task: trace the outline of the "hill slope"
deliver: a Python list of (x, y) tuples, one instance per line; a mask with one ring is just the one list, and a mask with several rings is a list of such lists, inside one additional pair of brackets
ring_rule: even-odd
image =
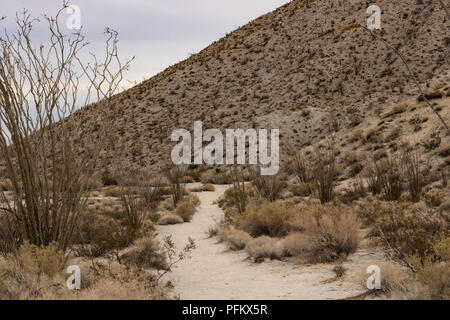
[[(255, 127), (280, 129), (282, 145), (305, 146), (327, 135), (330, 121), (338, 120), (340, 135), (347, 134), (367, 125), (366, 121), (376, 121), (381, 118), (384, 111), (403, 101), (416, 98), (418, 94), (400, 59), (382, 43), (360, 28), (344, 32), (339, 28), (355, 22), (366, 23), (366, 9), (373, 1), (350, 0), (346, 1), (317, 0), (306, 6), (305, 1), (296, 0), (253, 21), (195, 55), (133, 88), (122, 93), (104, 103), (83, 108), (74, 114), (77, 124), (72, 133), (82, 152), (84, 144), (95, 142), (97, 114), (106, 114), (116, 119), (108, 134), (109, 139), (102, 154), (101, 166), (157, 170), (170, 159), (171, 142), (170, 133), (177, 128), (192, 130), (194, 120), (204, 120), (204, 128), (242, 128)], [(422, 0), (380, 0), (375, 2), (382, 10), (382, 29), (376, 32), (403, 55), (425, 89), (433, 91), (438, 83), (443, 88), (448, 82), (448, 47), (450, 43), (449, 23), (438, 1)], [(439, 125), (431, 114), (432, 126)], [(410, 128), (403, 133), (412, 133), (414, 129)]]

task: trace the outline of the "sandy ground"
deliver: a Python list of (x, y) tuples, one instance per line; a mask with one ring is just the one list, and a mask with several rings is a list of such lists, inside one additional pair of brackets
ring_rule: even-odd
[(186, 244), (189, 236), (196, 241), (197, 248), (193, 251), (190, 259), (184, 260), (174, 267), (172, 272), (165, 277), (175, 285), (175, 292), (182, 300), (223, 299), (229, 300), (264, 299), (272, 300), (281, 299), (341, 299), (356, 296), (368, 291), (355, 280), (362, 272), (363, 268), (377, 261), (384, 260), (380, 252), (373, 252), (367, 249), (361, 249), (349, 258), (343, 265), (348, 269), (347, 274), (342, 280), (334, 280), (335, 276), (331, 269), (333, 265), (298, 266), (291, 262), (269, 261), (260, 264), (256, 264), (249, 260), (244, 251), (234, 252), (229, 250), (213, 238), (208, 238), (207, 229), (221, 220), (223, 216), (223, 212), (217, 205), (211, 204), (226, 190), (227, 186), (216, 186), (216, 191), (198, 193), (201, 204), (191, 223), (168, 226), (158, 226), (158, 231), (161, 237), (171, 234), (176, 245), (180, 249)]

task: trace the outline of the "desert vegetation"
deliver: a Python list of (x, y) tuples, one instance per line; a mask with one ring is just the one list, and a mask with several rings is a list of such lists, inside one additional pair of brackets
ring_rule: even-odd
[[(345, 11), (333, 1), (295, 1), (246, 25), (183, 62), (122, 93), (119, 88), (131, 61), (123, 61), (119, 56), (117, 31), (106, 29), (105, 56), (84, 62), (80, 53), (89, 49), (82, 34), (63, 35), (58, 27), (60, 11), (56, 17), (43, 19), (49, 30), (49, 42), (36, 49), (31, 44), (32, 27), (37, 21), (26, 11), (17, 17), (17, 31), (0, 38), (0, 299), (170, 299), (176, 297), (166, 276), (195, 252), (196, 243), (190, 237), (184, 247), (177, 247), (171, 236), (162, 237), (158, 231), (193, 226), (199, 219), (199, 210), (222, 210), (224, 220), (204, 231), (206, 240), (216, 240), (255, 269), (266, 264), (287, 265), (291, 268), (326, 268), (333, 277), (325, 281), (343, 283), (354, 279), (365, 292), (363, 297), (401, 299), (450, 299), (450, 188), (447, 181), (450, 162), (450, 138), (447, 125), (450, 114), (450, 79), (445, 49), (450, 38), (442, 24), (448, 12), (436, 9), (442, 2), (409, 0), (398, 3), (382, 0), (377, 4), (385, 6), (383, 31), (368, 32), (361, 24), (361, 1), (349, 1)], [(190, 128), (200, 118), (208, 128), (280, 128), (281, 171), (272, 176), (262, 176), (258, 166), (167, 165), (171, 130), (179, 127)], [(382, 272), (381, 291), (366, 291), (367, 265), (356, 272), (347, 263), (381, 251), (383, 257), (374, 262)], [(66, 284), (68, 266), (81, 268), (81, 288), (71, 291)], [(209, 207), (199, 201), (220, 191), (224, 193)]]

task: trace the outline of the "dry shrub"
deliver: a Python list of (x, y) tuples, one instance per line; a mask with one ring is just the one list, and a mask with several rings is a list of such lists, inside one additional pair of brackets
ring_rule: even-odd
[(281, 237), (286, 235), (291, 229), (290, 219), (296, 214), (296, 209), (293, 207), (289, 207), (284, 204), (276, 202), (264, 202), (260, 204), (253, 203), (241, 214), (235, 216), (234, 223), (241, 229), (246, 231), (254, 237), (258, 237), (262, 235), (266, 235), (274, 237)]
[(245, 248), (248, 242), (252, 239), (250, 235), (246, 232), (235, 228), (231, 226), (227, 228), (220, 228), (218, 232), (218, 240), (225, 243), (231, 250), (241, 250)]
[(338, 264), (333, 267), (332, 270), (335, 273), (336, 277), (337, 278), (341, 278), (346, 274), (347, 270), (342, 264)]
[(288, 253), (293, 256), (298, 256), (312, 263), (317, 263), (330, 262), (346, 258), (350, 254), (357, 250), (360, 240), (360, 224), (358, 220), (356, 212), (349, 207), (343, 206), (339, 207), (335, 206), (321, 206), (319, 210), (313, 209), (312, 212), (305, 212), (301, 217), (299, 222), (304, 230), (302, 233), (293, 233), (284, 240), (284, 244)]
[(446, 195), (446, 192), (442, 190), (436, 189), (431, 189), (423, 194), (423, 197), (426, 203), (433, 207), (438, 207), (442, 204), (445, 199)]
[(260, 174), (260, 170), (252, 170), (253, 185), (254, 185), (259, 195), (263, 198), (267, 200), (272, 202), (278, 200), (280, 196), (282, 189), (286, 187), (286, 183), (281, 179), (281, 175), (278, 174), (269, 176), (265, 176)]
[(404, 174), (410, 194), (410, 197), (413, 202), (417, 202), (420, 200), (424, 183), (424, 179), (423, 174), (420, 163), (421, 161), (419, 154), (416, 152), (405, 152), (402, 157), (403, 174)]
[(232, 179), (230, 175), (224, 172), (218, 172), (204, 171), (200, 176), (200, 182), (204, 184), (212, 184), (221, 185), (228, 184), (232, 183)]
[(163, 215), (158, 221), (157, 224), (160, 225), (171, 225), (180, 224), (184, 222), (183, 218), (180, 216), (176, 214), (169, 214), (171, 213)]
[(257, 262), (262, 262), (265, 258), (269, 258), (275, 260), (280, 260), (284, 254), (284, 250), (281, 245), (278, 239), (267, 237), (269, 236), (261, 236), (248, 242), (247, 246), (245, 248), (250, 257), (251, 257)]
[(247, 204), (248, 196), (248, 192), (247, 192), (244, 178), (243, 171), (236, 168), (230, 168), (230, 178), (231, 176), (233, 186), (228, 189), (225, 194), (225, 199), (231, 199), (231, 203), (236, 206), (239, 212), (241, 213), (245, 211)]
[(136, 239), (145, 235), (153, 228), (150, 221), (146, 220), (139, 224), (139, 229), (136, 229), (131, 225), (123, 212), (117, 218), (113, 218), (100, 214), (87, 212), (80, 216), (79, 222), (72, 238), (72, 242), (75, 246), (73, 248), (76, 254), (80, 256), (98, 257), (103, 255), (112, 250), (119, 250), (128, 246)]
[(328, 152), (323, 152), (319, 149), (315, 150), (316, 154), (314, 161), (313, 179), (314, 185), (321, 203), (326, 203), (332, 200), (334, 196), (334, 179), (337, 173), (336, 161), (336, 157), (334, 145), (334, 142), (331, 142), (329, 148)]
[(374, 160), (375, 170), (377, 177), (381, 184), (384, 192), (385, 199), (391, 201), (397, 200), (400, 198), (402, 191), (402, 187), (401, 164), (400, 159), (394, 156), (390, 156), (390, 157), (379, 160)]
[(311, 183), (307, 183), (301, 182), (297, 184), (291, 184), (288, 186), (288, 190), (295, 196), (305, 197), (311, 195), (311, 194), (314, 190), (314, 188), (312, 184)]
[(344, 191), (340, 198), (342, 202), (348, 204), (353, 202), (354, 201), (364, 197), (367, 195), (364, 183), (361, 179), (357, 179), (357, 180), (351, 182), (347, 188)]
[(191, 204), (195, 207), (198, 207), (201, 203), (201, 202), (199, 198), (196, 194), (190, 194), (188, 199)]
[(191, 201), (187, 200), (183, 200), (178, 203), (178, 204), (175, 210), (175, 213), (182, 218), (184, 222), (190, 222), (195, 213), (196, 210), (194, 205), (193, 205)]
[(177, 207), (178, 203), (184, 199), (185, 193), (185, 189), (186, 185), (184, 181), (184, 177), (186, 176), (187, 170), (186, 166), (181, 165), (179, 166), (173, 166), (168, 168), (163, 171), (170, 185), (172, 199), (175, 207)]
[(215, 190), (215, 186), (211, 184), (204, 184), (198, 187), (190, 188), (189, 191), (192, 192), (214, 192)]
[(374, 195), (380, 194), (383, 188), (382, 182), (377, 174), (377, 172), (373, 166), (367, 166), (363, 172), (363, 175), (369, 191)]
[(370, 235), (391, 250), (395, 258), (400, 259), (403, 263), (407, 263), (406, 256), (411, 255), (416, 255), (420, 258), (422, 263), (426, 257), (434, 252), (433, 245), (449, 235), (449, 229), (450, 215), (445, 212), (437, 212), (431, 215), (422, 212), (421, 208), (413, 208), (404, 203), (374, 201), (362, 204), (359, 210), (363, 216), (367, 224), (371, 230)]
[(207, 184), (203, 186), (204, 191), (210, 192), (214, 192), (216, 189), (214, 185), (210, 184)]
[(126, 224), (128, 236), (132, 240), (136, 239), (140, 230), (142, 229), (145, 218), (145, 214), (144, 207), (145, 209), (145, 204), (142, 199), (135, 196), (126, 189), (123, 189), (121, 196), (121, 201), (124, 214), (124, 220)]
[(121, 262), (125, 262), (123, 263), (140, 268), (166, 269), (168, 266), (168, 264), (166, 256), (157, 240), (154, 236), (149, 236), (149, 237), (138, 239), (130, 249), (124, 254), (120, 258)]
[(283, 247), (286, 251), (287, 255), (294, 257), (303, 258), (306, 251), (305, 248), (307, 247), (306, 243), (307, 239), (301, 232), (293, 232), (295, 233), (290, 233), (289, 235), (282, 239), (282, 245)]
[(450, 262), (448, 261), (435, 263), (427, 262), (419, 272), (417, 278), (418, 282), (427, 287), (427, 291), (431, 299), (439, 299), (450, 300)]
[(102, 189), (102, 193), (107, 197), (118, 197), (118, 198), (122, 195), (123, 191), (121, 187), (117, 186), (109, 186), (107, 187)]
[[(384, 261), (382, 262), (378, 262), (374, 264), (380, 268), (381, 284), (381, 291), (389, 294), (391, 298), (398, 299), (413, 299), (425, 295), (422, 287), (415, 281), (414, 276), (411, 271), (394, 262), (388, 261)], [(359, 277), (361, 285), (366, 286), (368, 277), (370, 276), (367, 272), (368, 265), (361, 270)]]
[(163, 185), (160, 178), (158, 177), (149, 181), (140, 179), (138, 189), (140, 195), (143, 199), (146, 206), (152, 209), (158, 208), (157, 207), (162, 198), (162, 191)]
[(311, 182), (313, 178), (312, 167), (307, 162), (306, 157), (302, 151), (298, 151), (293, 154), (287, 167), (288, 173), (293, 174), (299, 183), (307, 183)]
[(30, 299), (38, 297), (41, 293), (42, 289), (49, 285), (52, 281), (64, 268), (66, 266), (67, 258), (64, 252), (59, 250), (55, 244), (51, 244), (46, 247), (38, 247), (25, 241), (19, 249), (13, 253), (10, 253), (5, 260), (0, 261), (0, 299)]
[[(57, 282), (40, 294), (36, 299), (53, 300), (158, 300), (170, 298), (168, 294), (168, 289), (162, 285), (154, 274), (137, 268), (124, 265), (116, 262), (113, 262), (106, 265), (95, 263), (92, 265), (81, 265), (82, 285), (82, 290), (68, 290), (65, 285), (65, 278)], [(87, 287), (85, 277), (89, 278)]]
[(101, 181), (104, 186), (113, 186), (118, 185), (117, 179), (111, 174), (108, 168), (105, 168), (101, 175)]
[(427, 288), (427, 292), (431, 299), (450, 299), (450, 237), (448, 237), (436, 243), (433, 247), (433, 254), (426, 257), (426, 259), (420, 259), (418, 256), (408, 257), (417, 270), (417, 280)]
[(20, 246), (21, 242), (20, 237), (21, 232), (20, 231), (20, 226), (11, 222), (4, 213), (0, 211), (0, 255), (6, 256), (9, 253), (13, 251)]
[(162, 210), (170, 211), (174, 210), (174, 206), (172, 198), (166, 198), (165, 200), (161, 202), (159, 208), (164, 209)]
[(256, 191), (252, 183), (248, 183), (244, 185), (232, 186), (225, 191), (224, 195), (220, 198), (218, 202), (219, 206), (225, 209), (231, 207), (235, 207), (238, 211), (243, 209), (244, 211), (248, 200), (256, 195)]
[(1, 179), (0, 182), (0, 192), (3, 191), (8, 191), (12, 190), (11, 180), (7, 179)]

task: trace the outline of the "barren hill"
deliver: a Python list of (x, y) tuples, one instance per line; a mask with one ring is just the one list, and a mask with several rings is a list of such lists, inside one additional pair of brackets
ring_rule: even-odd
[[(85, 144), (95, 142), (98, 114), (104, 114), (115, 119), (101, 160), (102, 166), (124, 166), (137, 169), (157, 170), (170, 159), (170, 151), (173, 145), (170, 139), (171, 132), (178, 128), (192, 129), (194, 120), (203, 120), (205, 128), (280, 128), (281, 144), (302, 147), (318, 141), (327, 135), (330, 123), (337, 123), (338, 134), (342, 140), (358, 132), (366, 139), (366, 130), (372, 123), (384, 135), (380, 142), (390, 144), (387, 136), (394, 126), (405, 123), (396, 136), (408, 135), (419, 132), (414, 121), (415, 111), (419, 112), (418, 117), (427, 117), (428, 124), (427, 135), (432, 134), (440, 125), (424, 105), (416, 102), (418, 92), (400, 59), (396, 54), (362, 28), (344, 31), (340, 28), (356, 22), (364, 24), (368, 16), (365, 9), (375, 1), (350, 0), (346, 1), (332, 0), (305, 1), (295, 0), (253, 21), (209, 46), (199, 53), (103, 103), (82, 108), (74, 116), (78, 124), (73, 130), (72, 136), (79, 144), (81, 153)], [(375, 3), (382, 9), (381, 22), (382, 29), (375, 32), (402, 54), (426, 91), (448, 94), (449, 66), (450, 24), (437, 0), (379, 0)], [(406, 102), (398, 121), (387, 120), (392, 107)], [(444, 116), (449, 117), (448, 100), (441, 99), (436, 102)]]

